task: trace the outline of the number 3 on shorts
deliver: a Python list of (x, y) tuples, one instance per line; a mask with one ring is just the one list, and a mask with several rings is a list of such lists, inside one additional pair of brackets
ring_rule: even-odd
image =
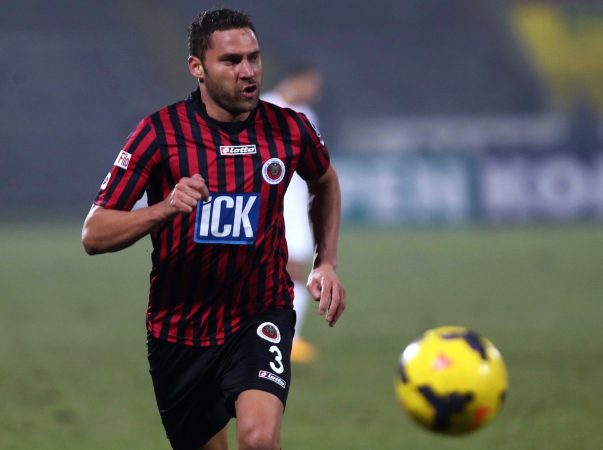
[(282, 374), (284, 370), (284, 367), (282, 363), (282, 354), (280, 350), (276, 345), (272, 345), (269, 349), (270, 353), (275, 353), (275, 357), (274, 357), (276, 364), (275, 363), (271, 361), (270, 364), (271, 369), (278, 374)]

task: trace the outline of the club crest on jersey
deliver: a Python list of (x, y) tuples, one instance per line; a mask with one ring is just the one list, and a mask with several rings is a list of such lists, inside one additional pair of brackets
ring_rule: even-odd
[(111, 178), (111, 172), (109, 172), (106, 176), (102, 183), (100, 187), (101, 190), (104, 190), (107, 186)]
[(283, 162), (278, 158), (271, 158), (264, 163), (262, 169), (262, 174), (265, 181), (270, 184), (276, 184), (280, 183), (283, 179), (285, 175), (285, 166)]
[(129, 153), (122, 150), (119, 154), (117, 158), (114, 163), (114, 166), (117, 166), (125, 170), (127, 169), (132, 155)]
[(241, 155), (256, 154), (257, 152), (256, 146), (252, 144), (253, 145), (247, 145), (225, 146), (220, 146), (220, 154), (224, 156), (234, 156)]
[(200, 200), (197, 206), (194, 241), (198, 243), (245, 245), (252, 245), (255, 241), (258, 229), (260, 204), (260, 193), (212, 193), (207, 202)]
[(275, 343), (279, 343), (281, 339), (280, 332), (278, 328), (273, 323), (269, 322), (264, 322), (258, 326), (257, 331), (258, 336), (270, 342)]

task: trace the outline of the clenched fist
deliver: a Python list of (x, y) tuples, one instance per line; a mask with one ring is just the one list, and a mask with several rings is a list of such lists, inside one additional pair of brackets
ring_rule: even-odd
[(209, 197), (209, 191), (204, 179), (200, 174), (195, 174), (191, 177), (184, 177), (180, 179), (164, 202), (169, 218), (181, 213), (187, 214), (192, 212), (200, 199), (207, 201)]

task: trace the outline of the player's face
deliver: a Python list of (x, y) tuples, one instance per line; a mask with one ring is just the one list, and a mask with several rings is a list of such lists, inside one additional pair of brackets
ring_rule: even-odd
[(262, 68), (259, 45), (256, 37), (252, 30), (244, 28), (221, 31), (217, 31), (212, 34), (210, 48), (206, 51), (204, 59), (201, 63), (204, 75), (200, 78), (201, 93), (209, 115), (220, 121), (231, 121), (244, 120), (248, 115), (258, 104), (262, 77)]

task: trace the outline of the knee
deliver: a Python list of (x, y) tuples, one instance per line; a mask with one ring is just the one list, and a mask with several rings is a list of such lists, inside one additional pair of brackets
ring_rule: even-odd
[(256, 423), (255, 426), (239, 427), (237, 433), (237, 437), (239, 448), (241, 450), (280, 450), (280, 439), (278, 433), (269, 428)]

